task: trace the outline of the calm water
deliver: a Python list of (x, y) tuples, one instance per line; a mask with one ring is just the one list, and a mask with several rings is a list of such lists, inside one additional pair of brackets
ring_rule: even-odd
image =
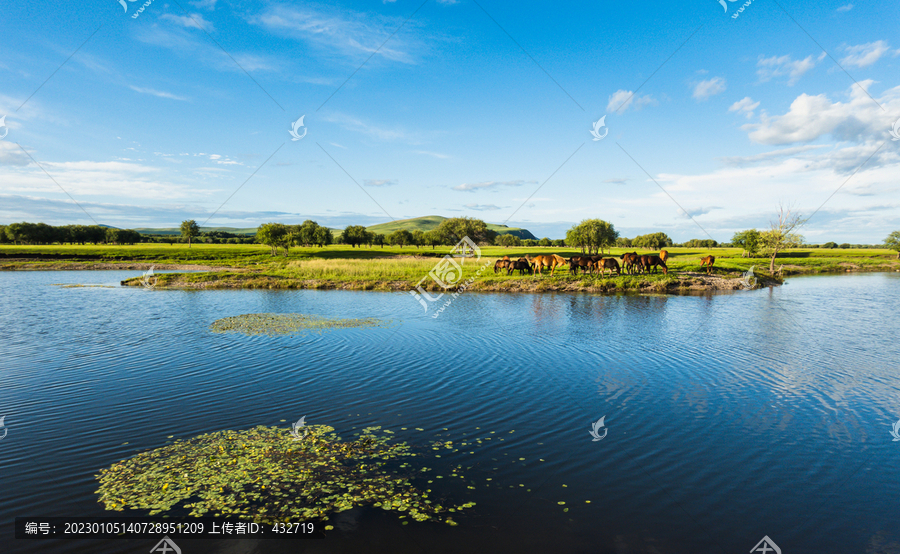
[[(438, 471), (462, 463), (475, 491), (445, 478), (435, 492), (478, 504), (453, 527), (434, 523), (401, 525), (396, 516), (375, 508), (345, 512), (324, 541), (178, 541), (184, 554), (298, 552), (506, 552), (613, 553), (748, 552), (766, 534), (786, 553), (900, 553), (900, 442), (892, 442), (891, 424), (900, 418), (900, 345), (896, 339), (900, 273), (796, 278), (778, 289), (704, 296), (609, 296), (549, 294), (463, 294), (435, 320), (406, 294), (332, 291), (167, 291), (115, 288), (61, 288), (51, 283), (115, 284), (140, 272), (0, 272), (0, 416), (5, 415), (8, 434), (0, 443), (0, 551), (9, 552), (147, 553), (156, 540), (24, 542), (12, 539), (13, 517), (29, 515), (106, 515), (95, 496), (97, 471), (138, 451), (210, 431), (288, 424), (306, 414), (307, 423), (331, 425), (347, 437), (364, 426), (381, 425), (416, 446), (432, 440), (493, 437), (471, 454), (462, 451), (426, 462)], [(392, 319), (399, 324), (389, 329), (349, 329), (296, 337), (251, 337), (208, 333), (207, 325), (222, 317), (262, 311)], [(592, 442), (591, 423), (604, 415), (608, 436)]]

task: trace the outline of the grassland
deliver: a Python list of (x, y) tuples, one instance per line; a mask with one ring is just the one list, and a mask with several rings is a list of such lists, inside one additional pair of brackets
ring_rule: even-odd
[[(218, 288), (410, 290), (449, 252), (449, 247), (392, 247), (352, 248), (348, 246), (332, 246), (325, 248), (293, 248), (288, 256), (271, 256), (269, 247), (258, 245), (185, 245), (140, 244), (132, 246), (76, 246), (72, 245), (28, 246), (0, 245), (0, 270), (83, 269), (128, 269), (144, 272), (152, 266), (158, 269), (202, 269), (206, 272), (161, 274), (156, 286), (175, 288)], [(790, 275), (863, 271), (900, 271), (900, 263), (895, 252), (884, 249), (795, 249), (778, 256), (776, 267), (783, 266), (782, 273), (773, 276), (768, 274), (768, 258), (741, 258), (741, 250), (736, 248), (693, 249), (689, 248), (669, 248), (669, 273), (648, 275), (570, 275), (567, 268), (543, 276), (494, 274), (493, 261), (506, 254), (514, 258), (528, 254), (555, 253), (565, 257), (578, 253), (574, 248), (518, 248), (484, 247), (481, 261), (470, 259), (463, 264), (463, 281), (475, 278), (466, 290), (535, 292), (546, 291), (648, 291), (669, 292), (739, 288), (741, 274), (754, 265), (756, 276), (765, 284), (775, 284)], [(712, 253), (717, 259), (714, 274), (708, 277), (699, 267), (700, 258)], [(428, 277), (421, 285), (428, 290), (441, 290), (437, 283)], [(137, 275), (125, 285), (138, 285), (141, 281)], [(612, 249), (612, 255), (619, 257), (625, 249)]]
[[(425, 216), (410, 219), (398, 220), (366, 227), (367, 231), (388, 235), (392, 232), (405, 229), (411, 232), (415, 230), (428, 231), (435, 229), (447, 218), (442, 216)], [(487, 223), (488, 230), (492, 230), (500, 234), (513, 234), (522, 239), (537, 239), (530, 231), (521, 228), (509, 227), (505, 225), (493, 224)]]

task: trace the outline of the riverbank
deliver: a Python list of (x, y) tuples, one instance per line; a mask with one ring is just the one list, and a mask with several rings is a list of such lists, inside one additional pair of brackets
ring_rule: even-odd
[[(450, 248), (352, 248), (344, 245), (324, 248), (293, 248), (287, 256), (271, 256), (267, 248), (256, 245), (163, 245), (140, 245), (131, 246), (0, 246), (0, 270), (127, 270), (144, 273), (150, 269), (193, 272), (156, 274), (155, 287), (181, 289), (318, 289), (412, 291), (417, 284), (428, 291), (445, 291), (429, 276)], [(493, 273), (493, 262), (505, 254), (512, 258), (550, 252), (566, 257), (578, 254), (578, 250), (562, 248), (515, 248), (485, 247), (480, 260), (470, 259), (462, 264), (462, 276), (456, 282), (472, 281), (465, 290), (491, 292), (678, 292), (743, 289), (742, 277), (752, 266), (759, 286), (779, 285), (788, 276), (827, 273), (900, 271), (900, 262), (893, 251), (873, 249), (848, 250), (796, 249), (778, 255), (775, 275), (768, 274), (769, 260), (762, 258), (742, 258), (740, 249), (723, 248), (703, 249), (669, 248), (669, 274), (619, 275), (571, 275), (567, 266), (557, 270), (554, 275), (506, 275), (505, 271)], [(699, 267), (701, 258), (710, 254), (716, 256), (716, 263), (710, 276)], [(125, 286), (142, 285), (140, 274), (121, 283)], [(625, 249), (614, 249), (608, 255), (620, 258)]]

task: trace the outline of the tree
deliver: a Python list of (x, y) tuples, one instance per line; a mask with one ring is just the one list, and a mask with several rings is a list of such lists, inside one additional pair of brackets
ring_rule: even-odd
[(517, 247), (522, 246), (522, 240), (517, 236), (512, 234), (506, 233), (507, 234), (502, 234), (497, 237), (497, 241), (498, 245), (506, 247)]
[(285, 256), (287, 256), (289, 245), (292, 237), (286, 225), (279, 223), (269, 223), (258, 226), (256, 237), (257, 242), (267, 245), (271, 248), (271, 255), (274, 256), (277, 254), (277, 247), (285, 247)]
[(444, 243), (444, 239), (440, 232), (436, 229), (424, 232), (424, 237), (425, 239), (423, 244), (431, 245), (434, 251), (435, 246), (439, 245)]
[(409, 231), (405, 229), (401, 229), (394, 232), (388, 235), (387, 239), (390, 245), (398, 245), (402, 247), (406, 245), (411, 244), (413, 240), (413, 235)]
[(334, 239), (331, 230), (326, 227), (320, 226), (315, 230), (314, 238), (313, 242), (320, 247), (324, 247), (333, 243)]
[(522, 245), (526, 247), (533, 247), (538, 245), (538, 241), (533, 239), (526, 239), (522, 240)]
[(418, 248), (426, 244), (426, 240), (425, 233), (421, 230), (416, 229), (412, 233), (412, 240), (411, 244), (415, 245)]
[(760, 246), (760, 232), (755, 229), (749, 229), (734, 234), (731, 241), (734, 246), (739, 246), (752, 257), (755, 256)]
[(565, 245), (565, 240), (563, 239), (554, 239), (550, 242), (552, 242), (552, 246), (557, 247), (564, 247)]
[(798, 214), (793, 213), (791, 209), (780, 206), (776, 221), (771, 222), (769, 229), (760, 233), (760, 245), (770, 257), (770, 273), (774, 274), (775, 260), (779, 252), (789, 248), (797, 247), (803, 243), (804, 238), (795, 231), (806, 222)]
[(443, 220), (435, 231), (448, 242), (454, 244), (458, 243), (466, 236), (476, 244), (491, 243), (497, 235), (497, 233), (488, 229), (486, 223), (481, 220), (465, 217), (459, 218), (451, 218)]
[(900, 259), (900, 231), (893, 231), (884, 241), (884, 245), (889, 249), (894, 250), (898, 252), (898, 259)]
[(626, 248), (628, 248), (632, 246), (632, 240), (628, 238), (624, 237), (619, 237), (616, 241), (616, 246)]
[(580, 247), (583, 253), (586, 248), (588, 255), (598, 253), (603, 249), (615, 245), (619, 235), (612, 224), (600, 219), (586, 219), (569, 230), (566, 236), (566, 245)]
[(364, 227), (360, 225), (352, 225), (346, 227), (342, 233), (341, 237), (342, 243), (349, 244), (354, 248), (359, 245), (367, 243), (368, 233)]
[(183, 238), (187, 239), (190, 249), (193, 237), (200, 235), (200, 230), (198, 225), (195, 220), (186, 220), (181, 223), (180, 230)]
[(656, 250), (673, 245), (671, 238), (666, 234), (662, 232), (658, 232), (645, 235), (636, 236), (631, 243), (636, 247)]
[(548, 247), (552, 245), (551, 240), (547, 237), (543, 237), (538, 243), (539, 245), (543, 247)]

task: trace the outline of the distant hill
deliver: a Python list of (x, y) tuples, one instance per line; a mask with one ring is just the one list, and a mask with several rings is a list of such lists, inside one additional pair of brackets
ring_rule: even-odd
[[(206, 232), (219, 231), (239, 235), (255, 235), (257, 231), (257, 228), (242, 228), (220, 227), (200, 227), (200, 232)], [(180, 228), (138, 228), (134, 230), (142, 234), (153, 235), (181, 235)]]
[[(409, 231), (420, 230), (424, 232), (437, 228), (441, 222), (447, 219), (446, 217), (432, 215), (410, 219), (400, 220), (375, 225), (365, 228), (371, 232), (387, 235), (395, 231), (405, 229)], [(493, 224), (487, 223), (488, 228), (500, 234), (510, 234), (518, 237), (521, 239), (538, 239), (531, 232), (525, 229), (514, 228), (503, 225)]]

